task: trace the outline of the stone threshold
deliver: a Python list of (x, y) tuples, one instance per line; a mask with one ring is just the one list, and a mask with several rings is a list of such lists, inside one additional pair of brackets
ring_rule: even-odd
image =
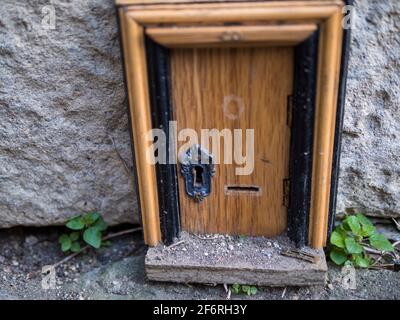
[(317, 257), (313, 263), (297, 258), (285, 256), (282, 252), (295, 248), (294, 244), (285, 236), (280, 236), (276, 238), (254, 237), (235, 237), (224, 235), (195, 235), (182, 232), (181, 237), (172, 245), (168, 247), (160, 245), (148, 249), (145, 260), (145, 267), (147, 278), (155, 281), (189, 283), (224, 284), (243, 284), (274, 287), (297, 286), (324, 285), (326, 280), (327, 266), (323, 250), (316, 250), (306, 247), (301, 249)]

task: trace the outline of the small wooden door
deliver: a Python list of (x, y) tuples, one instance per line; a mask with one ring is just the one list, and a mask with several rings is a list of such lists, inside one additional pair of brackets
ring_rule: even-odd
[[(293, 88), (293, 48), (283, 47), (279, 48), (218, 48), (196, 49), (171, 49), (171, 79), (173, 111), (178, 131), (187, 128), (195, 129), (201, 138), (201, 129), (233, 130), (242, 129), (244, 143), (246, 129), (254, 129), (254, 171), (249, 175), (236, 175), (237, 164), (224, 164), (224, 140), (221, 144), (220, 154), (221, 163), (215, 166), (215, 175), (212, 179), (211, 193), (202, 202), (196, 202), (186, 194), (183, 176), (179, 174), (179, 198), (182, 230), (198, 233), (218, 233), (240, 235), (275, 236), (286, 230), (287, 218), (287, 210), (284, 204), (284, 180), (288, 178), (290, 137), (287, 102)], [(178, 147), (184, 143), (178, 141)]]

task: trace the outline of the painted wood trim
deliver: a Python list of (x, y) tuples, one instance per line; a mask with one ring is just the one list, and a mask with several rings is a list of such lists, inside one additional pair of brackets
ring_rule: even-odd
[(318, 78), (314, 134), (313, 161), (312, 186), (310, 217), (310, 232), (309, 237), (310, 245), (315, 248), (319, 248), (325, 245), (327, 232), (332, 165), (334, 133), (335, 133), (337, 101), (342, 40), (342, 34), (343, 32), (341, 23), (342, 15), (340, 8), (322, 25), (320, 39)]
[(331, 190), (332, 172), (334, 157), (334, 148), (336, 127), (337, 115), (338, 101), (339, 95), (340, 75), (342, 56), (343, 42), (343, 38), (344, 34), (342, 24), (343, 15), (341, 10), (337, 10), (339, 11), (330, 19), (335, 19), (335, 23), (338, 45), (337, 43), (336, 59), (336, 63), (334, 73), (334, 88), (333, 109), (333, 122), (330, 135), (330, 140), (329, 147), (330, 145), (329, 164), (329, 176), (328, 197), (327, 212), (324, 218), (324, 224), (323, 237), (324, 235), (323, 245), (326, 245), (327, 241), (328, 234), (329, 220), (330, 202)]
[(154, 167), (147, 158), (147, 147), (152, 143), (146, 139), (146, 133), (152, 128), (151, 121), (148, 85), (143, 28), (133, 20), (127, 17), (122, 9), (120, 9), (120, 18), (122, 38), (124, 43), (124, 55), (129, 104), (133, 135), (138, 182), (144, 237), (146, 243), (153, 246), (160, 242), (161, 238), (160, 233), (159, 211), (156, 184), (156, 176)]
[(151, 24), (170, 24), (193, 23), (220, 23), (233, 22), (256, 21), (282, 21), (319, 19), (322, 20), (327, 19), (337, 11), (338, 5), (300, 6), (293, 6), (289, 7), (281, 6), (276, 7), (266, 6), (264, 2), (257, 6), (234, 8), (230, 7), (212, 8), (206, 5), (202, 8), (192, 8), (192, 6), (188, 6), (180, 8), (176, 6), (158, 10), (136, 10), (132, 9), (128, 11), (128, 15), (140, 24), (146, 25)]
[[(332, 163), (331, 193), (328, 219), (328, 230), (327, 235), (329, 239), (334, 227), (338, 188), (338, 180), (340, 168), (340, 158), (342, 146), (342, 131), (343, 127), (347, 80), (349, 60), (349, 49), (351, 41), (351, 28), (343, 29), (342, 52), (342, 56), (340, 66), (340, 73), (338, 101), (336, 123), (333, 160)], [(346, 0), (344, 5), (352, 5), (354, 4), (353, 0)]]
[(250, 26), (230, 26), (208, 27), (148, 27), (145, 31), (148, 36), (156, 42), (164, 46), (171, 48), (177, 47), (225, 45), (233, 46), (261, 44), (266, 45), (270, 44), (275, 46), (279, 45), (294, 46), (308, 38), (317, 28), (317, 24), (299, 24), (297, 25), (272, 25)]
[[(170, 5), (184, 4), (197, 5), (201, 5), (206, 3), (213, 6), (220, 6), (224, 5), (235, 6), (239, 5), (246, 6), (259, 5), (263, 0), (251, 0), (247, 1), (239, 0), (213, 0), (213, 3), (210, 3), (210, 0), (115, 0), (115, 4), (118, 6), (141, 6), (139, 7), (150, 6), (156, 8), (161, 6)], [(335, 3), (340, 4), (341, 0), (286, 0), (283, 4), (283, 1), (276, 0), (267, 2), (264, 4), (271, 6), (280, 6), (284, 5), (288, 6), (297, 5), (323, 5)]]

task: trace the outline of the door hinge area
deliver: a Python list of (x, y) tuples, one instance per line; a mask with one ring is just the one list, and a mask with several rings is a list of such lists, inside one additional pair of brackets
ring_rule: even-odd
[(289, 208), (290, 202), (290, 178), (289, 180), (288, 178), (283, 180), (283, 205), (287, 208)]

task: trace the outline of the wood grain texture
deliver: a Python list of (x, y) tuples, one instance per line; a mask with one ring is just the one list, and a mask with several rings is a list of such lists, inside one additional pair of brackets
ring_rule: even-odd
[(199, 47), (222, 46), (236, 47), (239, 46), (294, 46), (308, 38), (317, 28), (317, 24), (299, 24), (297, 25), (277, 25), (241, 26), (199, 27), (195, 28), (191, 27), (152, 27), (146, 28), (146, 34), (156, 42), (162, 45), (170, 48), (183, 47)]
[[(251, 175), (239, 176), (235, 174), (236, 165), (221, 164), (216, 166), (216, 174), (212, 182), (212, 193), (200, 203), (195, 202), (184, 193), (183, 177), (179, 178), (181, 217), (182, 229), (193, 232), (204, 233), (221, 233), (255, 235), (276, 236), (286, 229), (287, 213), (283, 203), (283, 179), (288, 178), (288, 167), (290, 130), (287, 124), (287, 96), (292, 93), (293, 73), (293, 48), (241, 48), (239, 49), (175, 49), (171, 51), (171, 75), (172, 97), (178, 129), (191, 128), (197, 131), (199, 135), (201, 129), (242, 129), (244, 134), (246, 129), (255, 129), (254, 171)], [(260, 186), (261, 192), (256, 194), (249, 193), (225, 194), (226, 185)], [(222, 161), (224, 158), (224, 149), (220, 147)]]
[(207, 3), (214, 5), (214, 4), (221, 5), (226, 4), (234, 6), (240, 4), (244, 6), (249, 6), (262, 2), (266, 2), (266, 4), (271, 6), (284, 5), (290, 6), (295, 5), (322, 5), (334, 3), (340, 3), (340, 0), (297, 0), (276, 1), (255, 0), (248, 1), (238, 0), (213, 0), (213, 3), (210, 3), (210, 0), (115, 0), (115, 4), (118, 6), (147, 6), (156, 7), (168, 5), (183, 4), (188, 4), (193, 5)]
[(144, 35), (143, 28), (133, 20), (126, 17), (121, 9), (120, 16), (122, 37), (124, 44), (124, 55), (129, 104), (135, 153), (137, 172), (138, 185), (140, 194), (140, 200), (144, 237), (147, 244), (152, 246), (157, 244), (161, 241), (160, 230), (158, 199), (156, 185), (156, 180), (155, 167), (148, 162), (146, 151), (151, 142), (146, 139), (145, 135), (152, 127), (151, 122), (147, 72), (144, 42)]
[(144, 25), (153, 24), (169, 24), (196, 23), (201, 24), (253, 21), (282, 21), (318, 19), (322, 20), (327, 18), (334, 14), (338, 7), (336, 4), (308, 6), (304, 5), (294, 6), (270, 6), (264, 3), (257, 3), (257, 6), (239, 7), (230, 7), (225, 5), (220, 7), (214, 7), (210, 4), (201, 6), (187, 5), (180, 6), (176, 5), (158, 9), (146, 9), (138, 10), (132, 7), (128, 7), (129, 16), (139, 23)]
[(310, 242), (313, 248), (320, 248), (326, 244), (326, 239), (328, 223), (328, 216), (330, 193), (334, 136), (336, 121), (336, 114), (340, 64), (342, 41), (341, 10), (337, 10), (324, 24), (321, 29), (321, 33), (319, 53), (319, 57), (316, 111), (315, 116), (313, 162), (313, 171), (310, 216)]

